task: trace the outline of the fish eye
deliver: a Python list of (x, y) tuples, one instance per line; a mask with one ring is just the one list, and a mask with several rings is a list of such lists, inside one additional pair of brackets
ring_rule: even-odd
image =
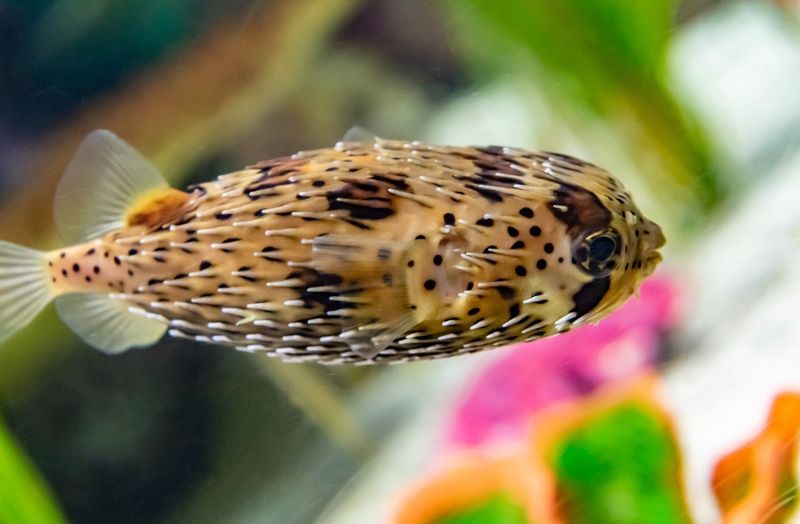
[(577, 247), (575, 255), (575, 261), (583, 270), (592, 275), (599, 276), (607, 274), (615, 268), (617, 264), (617, 259), (620, 252), (620, 235), (613, 229), (604, 229), (586, 235)]

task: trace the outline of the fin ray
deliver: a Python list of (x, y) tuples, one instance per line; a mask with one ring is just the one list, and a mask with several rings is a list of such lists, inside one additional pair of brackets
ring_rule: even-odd
[(111, 231), (124, 227), (126, 213), (139, 196), (158, 188), (167, 188), (168, 184), (155, 168), (132, 147), (107, 130), (95, 130), (85, 138), (66, 170), (56, 192), (54, 211), (56, 222), (60, 235), (66, 243), (71, 245), (97, 238)]
[(44, 253), (0, 240), (0, 342), (8, 338), (16, 332), (28, 325), (49, 302), (52, 298), (48, 281)]
[(131, 348), (152, 345), (162, 337), (167, 328), (166, 324), (145, 317), (129, 311), (129, 306), (123, 301), (104, 294), (90, 294), (72, 293), (56, 297), (56, 308), (63, 321), (87, 344), (106, 353), (117, 354)]

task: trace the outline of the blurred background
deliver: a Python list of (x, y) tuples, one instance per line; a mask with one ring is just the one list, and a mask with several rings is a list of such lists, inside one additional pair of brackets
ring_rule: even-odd
[[(439, 362), (354, 368), (287, 364), (227, 349), (166, 339), (154, 347), (110, 358), (83, 345), (48, 309), (35, 323), (0, 347), (0, 522), (260, 523), (673, 522), (789, 522), (796, 502), (797, 397), (800, 379), (800, 4), (794, 0), (490, 0), (29, 0), (0, 2), (0, 238), (43, 249), (59, 246), (50, 215), (55, 184), (82, 138), (94, 128), (109, 128), (137, 148), (179, 186), (299, 150), (331, 146), (356, 124), (384, 137), (463, 145), (501, 144), (573, 154), (609, 169), (631, 189), (642, 212), (663, 226), (668, 240), (664, 265), (636, 300), (607, 321), (550, 341)], [(520, 463), (535, 473), (519, 476)]]

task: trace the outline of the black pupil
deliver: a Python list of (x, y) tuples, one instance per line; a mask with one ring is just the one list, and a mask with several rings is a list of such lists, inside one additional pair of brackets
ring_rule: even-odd
[(616, 246), (614, 240), (607, 236), (599, 236), (592, 240), (590, 246), (590, 257), (595, 260), (604, 261), (608, 259), (613, 253)]

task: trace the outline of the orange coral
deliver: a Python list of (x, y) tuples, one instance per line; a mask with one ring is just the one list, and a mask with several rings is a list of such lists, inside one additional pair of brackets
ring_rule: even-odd
[(725, 456), (718, 462), (713, 473), (712, 486), (723, 516), (723, 522), (730, 524), (749, 524), (757, 522), (773, 524), (787, 522), (797, 505), (797, 483), (794, 473), (797, 456), (798, 435), (800, 431), (800, 393), (783, 393), (775, 399), (766, 426), (761, 433), (748, 443)]

